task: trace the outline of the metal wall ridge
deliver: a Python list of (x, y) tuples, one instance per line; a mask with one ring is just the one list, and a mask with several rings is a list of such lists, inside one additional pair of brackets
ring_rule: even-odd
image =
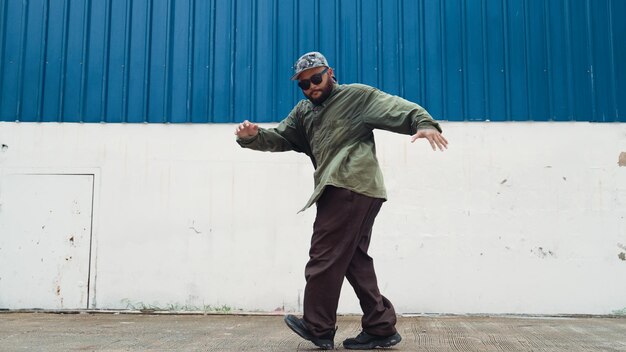
[(572, 121), (626, 122), (626, 22), (617, 20), (626, 14), (626, 0), (235, 0), (0, 0), (0, 121), (116, 122), (139, 123), (226, 123), (249, 119), (261, 122), (280, 121), (303, 96), (290, 78), (292, 63), (305, 51), (317, 50), (326, 54), (341, 83), (365, 83), (421, 104), (437, 119), (455, 121)]

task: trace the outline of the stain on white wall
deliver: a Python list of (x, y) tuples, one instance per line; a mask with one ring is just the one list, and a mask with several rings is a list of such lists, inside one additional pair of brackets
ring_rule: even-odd
[[(445, 152), (433, 152), (424, 140), (411, 144), (408, 136), (376, 131), (378, 156), (384, 172), (389, 197), (376, 221), (371, 247), (382, 292), (403, 313), (516, 313), (539, 314), (609, 314), (626, 309), (626, 253), (626, 169), (614, 161), (626, 148), (626, 124), (558, 123), (442, 123), (451, 148)], [(221, 307), (251, 311), (300, 310), (309, 242), (315, 208), (297, 214), (312, 192), (312, 167), (306, 155), (291, 153), (265, 153), (242, 149), (234, 142), (234, 125), (27, 124), (23, 123), (0, 123), (0, 175), (53, 169), (57, 173), (77, 173), (81, 170), (95, 170), (91, 273), (89, 308), (108, 309), (149, 306), (167, 309), (198, 309)], [(343, 288), (339, 312), (358, 313), (361, 308), (347, 283)], [(4, 307), (35, 307), (29, 302), (4, 302)], [(20, 231), (16, 226), (3, 227), (0, 236)]]

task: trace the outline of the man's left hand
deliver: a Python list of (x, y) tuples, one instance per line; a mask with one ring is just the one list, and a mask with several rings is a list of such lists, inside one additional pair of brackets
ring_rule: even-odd
[(411, 141), (412, 143), (419, 138), (426, 138), (429, 142), (433, 150), (436, 151), (438, 147), (442, 151), (447, 148), (448, 142), (442, 135), (439, 131), (435, 129), (426, 128), (418, 130), (416, 134), (411, 137)]

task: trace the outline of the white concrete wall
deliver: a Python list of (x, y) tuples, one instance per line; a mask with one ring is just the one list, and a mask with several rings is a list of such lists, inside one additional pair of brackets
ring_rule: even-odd
[[(376, 131), (378, 152), (390, 197), (377, 218), (370, 252), (375, 260), (381, 289), (401, 313), (451, 313), (608, 314), (626, 308), (626, 168), (618, 165), (619, 154), (626, 151), (626, 124), (556, 123), (442, 123), (451, 147), (444, 153), (431, 151), (424, 140), (411, 145), (407, 136)], [(303, 273), (315, 209), (297, 214), (312, 191), (312, 167), (306, 155), (291, 153), (263, 153), (242, 149), (234, 142), (233, 125), (165, 125), (0, 123), (0, 179), (28, 174), (93, 174), (94, 180), (89, 304), (90, 308), (113, 309), (142, 305), (181, 307), (226, 306), (250, 311), (299, 310), (304, 286)], [(340, 313), (359, 313), (359, 305), (349, 286), (345, 285), (340, 304)], [(20, 235), (22, 228), (4, 228), (0, 238)], [(3, 298), (0, 274), (0, 308), (17, 306)], [(0, 211), (8, 205), (0, 188)]]

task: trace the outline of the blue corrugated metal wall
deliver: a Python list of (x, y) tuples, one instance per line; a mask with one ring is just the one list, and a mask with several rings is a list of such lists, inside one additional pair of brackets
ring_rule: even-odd
[(423, 104), (436, 118), (445, 120), (626, 121), (626, 0), (242, 0), (0, 0), (0, 121), (127, 122), (233, 122), (246, 118), (264, 122), (281, 120), (302, 95), (289, 79), (293, 62), (303, 51), (318, 50), (326, 54), (342, 83), (363, 82)]

